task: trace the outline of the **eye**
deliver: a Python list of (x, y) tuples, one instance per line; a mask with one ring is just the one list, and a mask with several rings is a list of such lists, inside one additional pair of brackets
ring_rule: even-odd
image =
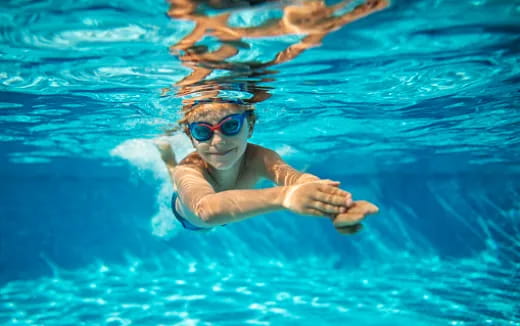
[(222, 125), (222, 128), (227, 131), (235, 131), (239, 126), (239, 121), (235, 119), (231, 119), (227, 121)]
[(202, 125), (196, 125), (193, 129), (193, 133), (197, 135), (199, 137), (206, 137), (210, 134), (211, 130), (206, 126)]

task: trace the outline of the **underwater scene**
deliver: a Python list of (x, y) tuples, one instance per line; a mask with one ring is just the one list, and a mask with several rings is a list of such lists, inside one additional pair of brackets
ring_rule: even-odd
[(0, 325), (520, 325), (520, 0), (144, 0), (138, 1), (4, 0), (0, 5)]

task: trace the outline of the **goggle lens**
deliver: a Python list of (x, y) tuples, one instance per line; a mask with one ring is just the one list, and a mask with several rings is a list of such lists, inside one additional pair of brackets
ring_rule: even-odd
[(200, 141), (210, 139), (213, 133), (210, 128), (204, 125), (194, 125), (191, 130), (191, 134), (192, 134), (194, 138)]
[(220, 129), (224, 134), (229, 135), (233, 135), (239, 132), (241, 128), (242, 120), (242, 119), (235, 118), (234, 120), (233, 118), (226, 121), (222, 124)]
[(231, 136), (235, 135), (239, 133), (243, 124), (243, 121), (246, 115), (250, 112), (248, 111), (240, 114), (234, 114), (224, 117), (217, 125), (213, 126), (211, 124), (204, 122), (195, 122), (189, 125), (190, 133), (196, 140), (201, 141), (206, 141), (210, 139), (213, 135), (214, 131), (219, 129), (223, 134), (227, 136)]

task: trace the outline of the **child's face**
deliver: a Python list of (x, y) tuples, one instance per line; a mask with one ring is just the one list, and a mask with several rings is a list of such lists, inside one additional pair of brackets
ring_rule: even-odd
[[(251, 132), (246, 118), (238, 134), (231, 136), (224, 135), (220, 130), (215, 130), (212, 137), (206, 141), (199, 141), (191, 137), (192, 142), (198, 154), (208, 163), (217, 170), (226, 170), (232, 168), (244, 154), (247, 147), (247, 140), (251, 134)], [(198, 109), (188, 123), (200, 121), (209, 123), (214, 126), (225, 117), (229, 115), (244, 112), (244, 108), (238, 105), (223, 103), (212, 103)]]

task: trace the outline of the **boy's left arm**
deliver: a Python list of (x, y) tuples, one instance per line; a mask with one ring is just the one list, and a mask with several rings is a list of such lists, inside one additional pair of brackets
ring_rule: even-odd
[[(265, 172), (265, 177), (279, 185), (290, 185), (301, 184), (321, 180), (320, 178), (311, 174), (301, 172), (293, 168), (282, 159), (276, 152), (262, 147), (258, 147), (261, 152), (263, 159)], [(346, 234), (354, 234), (361, 230), (361, 222), (368, 215), (374, 214), (378, 212), (378, 207), (369, 202), (361, 200), (353, 202), (351, 195), (346, 198), (347, 207), (346, 211), (331, 218), (334, 226), (339, 233)]]
[(269, 149), (257, 146), (257, 151), (256, 155), (261, 162), (262, 168), (262, 176), (270, 180), (280, 186), (287, 186), (322, 180), (320, 178), (311, 174), (298, 171), (285, 162), (278, 153)]

